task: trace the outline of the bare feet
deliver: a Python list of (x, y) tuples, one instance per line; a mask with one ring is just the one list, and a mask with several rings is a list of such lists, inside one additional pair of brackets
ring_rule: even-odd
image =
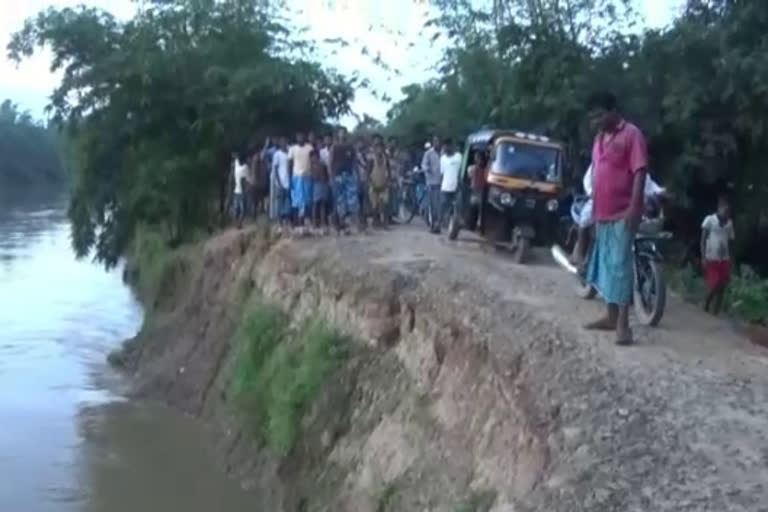
[(632, 345), (633, 341), (632, 329), (627, 328), (617, 330), (617, 335), (616, 344), (621, 346), (625, 346)]
[(613, 331), (617, 329), (617, 320), (607, 316), (598, 320), (585, 324), (584, 328), (588, 330), (605, 331)]

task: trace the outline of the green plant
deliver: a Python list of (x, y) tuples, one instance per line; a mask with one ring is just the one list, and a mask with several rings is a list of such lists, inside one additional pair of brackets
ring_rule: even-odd
[(241, 327), (235, 337), (240, 346), (232, 384), (235, 398), (246, 420), (256, 435), (263, 438), (274, 450), (283, 455), (290, 452), (299, 433), (302, 417), (321, 389), (325, 380), (348, 354), (347, 341), (320, 321), (314, 321), (304, 324), (297, 330), (289, 329), (288, 317), (276, 307), (264, 304), (253, 298), (246, 308)]
[(734, 278), (727, 292), (726, 302), (729, 313), (748, 322), (765, 324), (768, 319), (768, 280), (762, 279), (750, 266), (742, 265), (738, 274)]
[(483, 490), (476, 490), (472, 492), (468, 499), (457, 507), (456, 512), (489, 512), (496, 500), (497, 492), (492, 489), (485, 489)]
[(138, 279), (137, 285), (141, 298), (149, 305), (154, 304), (165, 287), (173, 284), (168, 282), (176, 277), (174, 272), (185, 265), (183, 251), (179, 249), (171, 249), (159, 231), (148, 226), (141, 225), (137, 228), (132, 249), (132, 259), (138, 270)]
[(397, 511), (400, 500), (398, 489), (398, 481), (391, 481), (386, 484), (379, 494), (376, 503), (376, 512)]

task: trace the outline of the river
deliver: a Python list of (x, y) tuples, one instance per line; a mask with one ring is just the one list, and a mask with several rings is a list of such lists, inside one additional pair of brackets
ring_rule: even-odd
[(73, 257), (63, 200), (5, 201), (0, 206), (0, 512), (128, 512), (145, 511), (171, 512), (256, 511), (252, 498), (219, 471), (196, 423), (180, 414), (157, 405), (126, 400), (123, 395), (127, 383), (105, 363), (107, 354), (139, 329), (143, 312), (130, 290), (121, 282), (121, 268), (106, 273), (100, 265)]

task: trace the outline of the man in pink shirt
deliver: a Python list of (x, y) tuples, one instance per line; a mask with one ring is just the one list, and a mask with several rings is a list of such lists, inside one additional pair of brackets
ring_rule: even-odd
[(618, 110), (615, 96), (610, 93), (599, 93), (590, 98), (590, 111), (592, 120), (598, 125), (598, 133), (594, 142), (592, 154), (594, 181), (594, 198), (593, 215), (596, 222), (596, 240), (587, 270), (587, 279), (602, 295), (607, 305), (607, 316), (584, 327), (595, 330), (616, 330), (618, 345), (632, 344), (632, 335), (628, 319), (629, 307), (632, 300), (634, 279), (632, 249), (633, 239), (642, 214), (647, 160), (647, 150), (645, 140), (640, 130), (634, 125), (624, 120)]

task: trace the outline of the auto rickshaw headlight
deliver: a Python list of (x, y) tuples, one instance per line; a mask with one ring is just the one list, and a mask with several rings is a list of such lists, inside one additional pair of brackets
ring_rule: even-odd
[(505, 206), (510, 206), (514, 204), (515, 200), (509, 193), (502, 193), (500, 197), (500, 203)]
[(547, 209), (549, 212), (553, 212), (557, 210), (559, 206), (559, 202), (555, 199), (552, 199), (547, 202)]

